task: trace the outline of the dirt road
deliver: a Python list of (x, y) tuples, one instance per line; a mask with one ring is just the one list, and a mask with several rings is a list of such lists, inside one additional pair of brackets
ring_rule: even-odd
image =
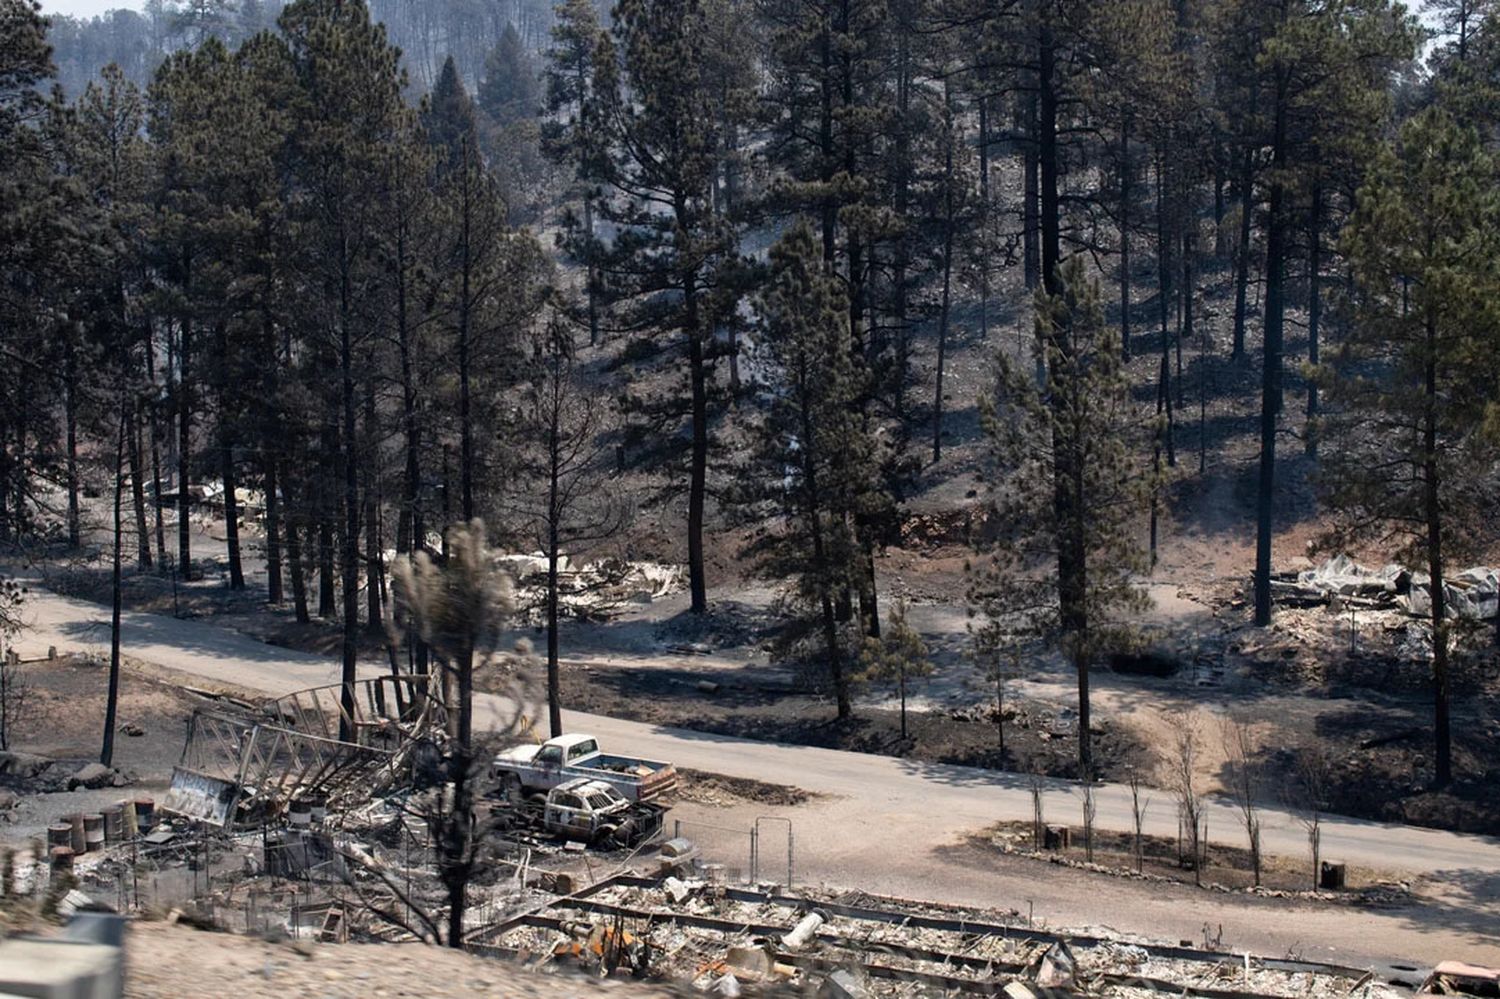
[[(569, 729), (590, 731), (612, 746), (701, 770), (803, 787), (824, 797), (791, 810), (746, 805), (725, 811), (685, 805), (676, 812), (688, 820), (741, 828), (768, 810), (794, 819), (797, 879), (904, 896), (1019, 909), (1054, 926), (1104, 926), (1157, 939), (1200, 939), (1206, 929), (1232, 948), (1270, 955), (1295, 954), (1387, 970), (1406, 964), (1422, 966), (1447, 957), (1500, 964), (1500, 843), (1493, 839), (1346, 819), (1328, 819), (1323, 829), (1324, 857), (1423, 876), (1426, 899), (1384, 911), (1231, 896), (1110, 878), (977, 853), (966, 844), (967, 837), (999, 819), (1029, 819), (1032, 806), (1028, 780), (1018, 775), (814, 748), (762, 743), (565, 712)], [(132, 657), (212, 680), (276, 694), (338, 680), (334, 661), (271, 647), (207, 623), (127, 612), (122, 643)], [(19, 645), (24, 656), (44, 653), (48, 644), (69, 650), (108, 648), (108, 609), (33, 589), (27, 607), (30, 627)], [(1298, 857), (1306, 852), (1305, 831), (1295, 815), (1268, 809), (1262, 816), (1266, 852)], [(1130, 824), (1130, 794), (1122, 786), (1104, 785), (1097, 792), (1098, 826), (1125, 830)], [(1055, 782), (1046, 791), (1046, 811), (1055, 820), (1078, 822), (1081, 797), (1073, 787)], [(1168, 792), (1154, 791), (1146, 831), (1168, 836), (1176, 833), (1175, 807)], [(1237, 819), (1227, 804), (1213, 804), (1208, 813), (1211, 837), (1234, 842)], [(500, 717), (506, 705), (486, 696), (476, 705), (480, 723)]]

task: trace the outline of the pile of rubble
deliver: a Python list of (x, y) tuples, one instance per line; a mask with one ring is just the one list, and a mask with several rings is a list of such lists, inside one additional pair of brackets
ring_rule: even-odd
[[(37, 900), (59, 888), (78, 892), (82, 903), (127, 912), (176, 912), (196, 923), (235, 931), (329, 938), (434, 939), (412, 928), (445, 920), (449, 902), (436, 854), (434, 817), (441, 814), (444, 780), (431, 774), (446, 736), (448, 718), (431, 676), (403, 674), (305, 690), (257, 704), (219, 702), (195, 710), (170, 787), (161, 800), (139, 797), (54, 821), (35, 851), (24, 882)], [(517, 822), (517, 809), (486, 799), (476, 811), (482, 863), (470, 881), (465, 925), (477, 930), (540, 903), (555, 891), (569, 891), (595, 876), (594, 862), (612, 871), (629, 851), (622, 845), (592, 850), (593, 862), (562, 839)], [(93, 764), (58, 776), (65, 785), (110, 786), (119, 775)], [(50, 761), (14, 756), (5, 759), (12, 780), (23, 771), (34, 781), (54, 767)]]
[[(579, 564), (562, 555), (559, 560), (559, 607), (564, 616), (588, 620), (606, 620), (619, 615), (628, 605), (647, 603), (683, 589), (685, 577), (681, 566), (611, 558)], [(503, 556), (497, 561), (514, 576), (520, 606), (530, 608), (540, 624), (545, 602), (548, 567), (547, 559), (542, 554), (515, 554)]]
[(111, 787), (126, 787), (135, 779), (128, 773), (89, 760), (60, 760), (34, 754), (15, 751), (0, 751), (0, 782), (11, 784), (27, 795), (77, 790), (81, 788), (93, 790)]
[(1369, 981), (1361, 970), (1288, 960), (1251, 958), (1175, 944), (1053, 933), (1031, 927), (1016, 913), (998, 913), (890, 899), (815, 891), (796, 895), (732, 887), (703, 876), (627, 877), (615, 877), (496, 925), (473, 938), (485, 950), (541, 971), (580, 970), (590, 974), (624, 974), (670, 980), (718, 995), (736, 995), (753, 986), (787, 986), (839, 997), (909, 996), (937, 991), (951, 995), (1004, 995), (1012, 999), (1033, 999), (1045, 995), (1135, 995), (1307, 997), (1348, 996)]
[[(1339, 555), (1312, 569), (1276, 575), (1272, 580), (1272, 595), (1282, 605), (1301, 607), (1341, 604), (1345, 607), (1364, 609), (1398, 609), (1413, 616), (1424, 617), (1432, 613), (1431, 580), (1426, 573), (1411, 571), (1397, 564), (1389, 564), (1374, 570), (1362, 565), (1345, 555)], [(1443, 589), (1447, 616), (1454, 619), (1479, 620), (1494, 618), (1500, 608), (1500, 568), (1474, 566), (1445, 578)]]

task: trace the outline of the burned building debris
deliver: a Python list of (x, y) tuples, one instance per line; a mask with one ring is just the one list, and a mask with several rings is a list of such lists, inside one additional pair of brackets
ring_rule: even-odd
[[(790, 994), (881, 999), (922, 995), (1140, 999), (1168, 994), (1203, 999), (1385, 999), (1388, 990), (1365, 969), (1227, 951), (1216, 946), (1044, 929), (1019, 911), (976, 909), (821, 888), (792, 890), (789, 830), (786, 882), (764, 881), (753, 865), (743, 882), (716, 849), (677, 835), (663, 841), (669, 801), (633, 802), (610, 784), (590, 778), (571, 778), (543, 796), (518, 796), (491, 772), (475, 820), (485, 860), (468, 887), (462, 941), (467, 950), (540, 974), (624, 977), (664, 982), (714, 995)], [(57, 826), (55, 847), (21, 875), (33, 885), (64, 885), (63, 906), (145, 912), (240, 932), (325, 941), (433, 942), (447, 905), (439, 851), (421, 804), (442, 791), (429, 772), (446, 736), (446, 718), (421, 677), (403, 676), (307, 690), (261, 704), (205, 707), (194, 716), (170, 792), (159, 804), (143, 799)]]
[(1061, 933), (1028, 926), (1021, 915), (826, 890), (786, 893), (777, 889), (727, 885), (684, 873), (684, 877), (615, 876), (474, 933), (472, 947), (538, 971), (580, 970), (589, 974), (629, 974), (669, 979), (721, 996), (755, 988), (785, 989), (793, 994), (877, 997), (936, 994), (1008, 996), (1012, 999), (1039, 999), (1044, 996), (1136, 996), (1169, 994), (1214, 999), (1381, 994), (1366, 970), (1306, 961), (1254, 957), (1186, 946), (1118, 940), (1097, 935)]
[(354, 805), (411, 780), (412, 769), (441, 734), (445, 717), (441, 701), (428, 691), (437, 678), (424, 675), (400, 675), (363, 680), (347, 687), (336, 684), (297, 692), (269, 701), (258, 709), (199, 708), (190, 719), (187, 741), (162, 808), (175, 814), (220, 827), (281, 815), (295, 802), (322, 809)]
[[(1432, 604), (1430, 579), (1425, 573), (1390, 564), (1374, 569), (1361, 565), (1346, 555), (1338, 555), (1311, 569), (1278, 574), (1271, 581), (1272, 594), (1279, 603), (1295, 607), (1334, 605), (1367, 609), (1394, 609), (1418, 617), (1430, 615)], [(1486, 620), (1495, 617), (1500, 604), (1500, 569), (1482, 566), (1465, 569), (1444, 580), (1443, 587), (1448, 616), (1454, 619)]]

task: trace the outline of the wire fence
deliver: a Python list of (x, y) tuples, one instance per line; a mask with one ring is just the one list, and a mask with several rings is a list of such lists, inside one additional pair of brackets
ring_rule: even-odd
[(783, 817), (759, 817), (750, 827), (721, 826), (697, 821), (673, 820), (672, 836), (691, 840), (698, 848), (700, 862), (708, 879), (731, 884), (775, 884), (789, 889), (792, 885), (795, 871), (794, 836), (791, 820)]

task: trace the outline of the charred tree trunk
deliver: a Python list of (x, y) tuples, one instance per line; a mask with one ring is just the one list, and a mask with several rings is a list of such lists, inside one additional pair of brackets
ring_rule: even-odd
[(978, 151), (979, 155), (979, 208), (977, 224), (979, 248), (978, 258), (979, 276), (981, 342), (988, 345), (990, 283), (989, 244), (990, 183), (988, 97), (982, 94), (978, 101), (979, 123)]
[(283, 603), (285, 598), (282, 565), (281, 519), (282, 513), (278, 487), (277, 460), (267, 454), (263, 470), (265, 502), (265, 551), (267, 578), (267, 601), (275, 606)]
[(1033, 96), (1026, 101), (1025, 116), (1026, 141), (1023, 157), (1023, 194), (1022, 217), (1023, 271), (1025, 286), (1028, 291), (1035, 290), (1041, 283), (1042, 264), (1040, 259), (1038, 201), (1040, 187), (1039, 172), (1039, 119), (1037, 98)]
[[(1075, 434), (1064, 428), (1070, 411), (1077, 412), (1078, 399), (1065, 397), (1061, 390), (1061, 357), (1057, 357), (1048, 380), (1052, 391), (1048, 403), (1058, 415), (1053, 430), (1053, 514), (1061, 535), (1057, 555), (1059, 613), (1062, 633), (1074, 642), (1082, 641), (1088, 631), (1086, 546), (1082, 526), (1082, 468)], [(1060, 272), (1060, 243), (1061, 221), (1057, 126), (1056, 53), (1051, 24), (1044, 18), (1040, 26), (1038, 42), (1038, 165), (1039, 169), (1042, 284), (1049, 297), (1057, 298), (1065, 293)], [(1086, 779), (1093, 771), (1089, 726), (1089, 662), (1087, 656), (1077, 655), (1074, 662), (1077, 673), (1080, 724), (1078, 749), (1080, 770)], [(1074, 350), (1070, 318), (1066, 329), (1057, 332), (1056, 354), (1071, 356)]]
[(1245, 354), (1245, 333), (1247, 314), (1247, 298), (1251, 251), (1254, 176), (1253, 167), (1253, 150), (1247, 146), (1243, 154), (1239, 184), (1240, 206), (1239, 235), (1235, 265), (1235, 300), (1232, 357), (1237, 359)]
[[(464, 926), (467, 907), (467, 890), (474, 868), (473, 836), (474, 832), (473, 797), (471, 784), (474, 756), (471, 740), (460, 737), (451, 751), (449, 761), (451, 795), (438, 822), (439, 872), (448, 897), (447, 946), (456, 949), (464, 949)], [(459, 663), (449, 665), (457, 667), (459, 674), (459, 702), (460, 731), (468, 731), (471, 725), (467, 719), (472, 713), (472, 651)]]
[(161, 470), (161, 446), (162, 436), (160, 405), (158, 404), (153, 339), (150, 320), (146, 322), (145, 353), (147, 381), (152, 393), (152, 398), (148, 406), (151, 468), (153, 492), (154, 531), (156, 550), (156, 560), (159, 571), (165, 571), (167, 566), (164, 515), (163, 509), (165, 500)]
[(599, 271), (594, 248), (594, 224), (592, 199), (587, 196), (583, 200), (584, 224), (587, 232), (586, 257), (586, 281), (587, 313), (591, 346), (597, 346), (600, 341)]
[(843, 722), (852, 716), (852, 704), (847, 677), (844, 670), (838, 632), (838, 620), (834, 596), (828, 584), (828, 556), (823, 530), (820, 496), (817, 490), (817, 478), (813, 442), (815, 438), (808, 401), (809, 389), (805, 356), (797, 373), (802, 401), (799, 409), (803, 440), (809, 444), (800, 449), (803, 466), (803, 514), (807, 519), (813, 543), (813, 557), (818, 569), (819, 582), (818, 591), (820, 614), (831, 679), (834, 688), (838, 719)]
[(559, 493), (561, 449), (559, 421), (561, 414), (555, 404), (550, 415), (548, 450), (549, 467), (547, 529), (547, 687), (550, 735), (554, 738), (563, 734), (559, 654), (559, 587), (560, 533), (562, 509)]
[(1165, 413), (1164, 439), (1168, 467), (1176, 467), (1175, 436), (1175, 414), (1171, 391), (1171, 315), (1173, 291), (1171, 276), (1171, 223), (1166, 200), (1164, 173), (1165, 153), (1160, 151), (1156, 168), (1157, 184), (1159, 313), (1161, 345), (1158, 392), (1158, 410)]
[(691, 607), (693, 613), (706, 614), (707, 604), (703, 534), (705, 517), (707, 452), (708, 448), (707, 374), (698, 316), (697, 293), (693, 276), (687, 274), (684, 283), (691, 392), (691, 445), (688, 524), (688, 543)]
[(461, 211), (459, 330), (457, 339), (458, 353), (460, 444), (462, 518), (466, 523), (475, 517), (474, 486), (474, 449), (471, 406), (472, 325), (471, 256), (472, 242), (472, 169), (469, 162), (468, 135), (464, 139), (464, 188)]
[(1130, 116), (1126, 111), (1121, 124), (1119, 159), (1120, 217), (1120, 263), (1119, 267), (1121, 348), (1122, 360), (1128, 362), (1131, 355), (1131, 329), (1130, 316), (1131, 300), (1130, 249), (1130, 228), (1131, 178), (1129, 150)]
[(295, 519), (293, 512), (297, 509), (293, 502), (287, 477), (283, 474), (281, 484), (282, 496), (288, 515), (285, 520), (285, 531), (288, 566), (293, 598), (294, 613), (297, 623), (308, 624), (310, 619), (305, 572), (304, 553), (299, 525)]
[(340, 571), (342, 587), (342, 629), (341, 696), (340, 740), (353, 742), (354, 684), (357, 678), (358, 634), (358, 543), (360, 527), (360, 511), (358, 491), (358, 452), (356, 432), (356, 412), (353, 358), (352, 304), (350, 300), (349, 275), (346, 261), (341, 277), (339, 363), (341, 388), (343, 500), (344, 519), (340, 550)]
[[(911, 266), (911, 236), (904, 231), (897, 239), (892, 252), (892, 281), (891, 322), (894, 328), (894, 362), (889, 392), (893, 412), (899, 424), (906, 425), (906, 391), (910, 378), (911, 348), (909, 322), (909, 274)], [(910, 40), (907, 33), (900, 33), (899, 38), (896, 96), (898, 125), (894, 138), (896, 164), (893, 182), (893, 206), (896, 219), (905, 221), (910, 210), (911, 185), (910, 152), (911, 95)]]
[(1423, 462), (1423, 510), (1430, 591), (1431, 621), (1433, 644), (1434, 735), (1435, 741), (1434, 782), (1437, 787), (1446, 787), (1452, 780), (1450, 699), (1448, 651), (1449, 638), (1444, 587), (1445, 569), (1443, 554), (1441, 489), (1436, 414), (1438, 402), (1436, 359), (1438, 348), (1436, 319), (1430, 305), (1425, 328), (1427, 345), (1424, 373)]
[[(382, 596), (384, 571), (383, 546), (379, 528), (379, 496), (380, 464), (375, 392), (373, 380), (367, 378), (365, 384), (364, 407), (364, 459), (361, 464), (365, 471), (363, 510), (365, 530), (366, 601), (367, 631), (372, 634), (383, 634)], [(369, 367), (373, 372), (373, 358)]]
[(78, 467), (77, 427), (78, 417), (78, 398), (79, 392), (76, 353), (71, 330), (66, 336), (64, 352), (64, 390), (67, 504), (67, 521), (68, 543), (71, 548), (77, 548), (81, 543), (80, 483)]
[(1223, 146), (1216, 143), (1213, 158), (1213, 170), (1214, 218), (1215, 222), (1214, 251), (1215, 258), (1222, 259), (1226, 251), (1226, 242), (1223, 226), (1226, 210), (1225, 190), (1226, 176)]
[[(1182, 364), (1183, 342), (1191, 340), (1194, 334), (1194, 302), (1196, 278), (1195, 258), (1197, 228), (1196, 217), (1190, 204), (1188, 218), (1182, 232), (1182, 256), (1181, 323), (1177, 344), (1178, 368), (1178, 390), (1179, 412), (1185, 409), (1185, 391)], [(1200, 411), (1200, 473), (1206, 460), (1204, 453), (1205, 444), (1204, 435), (1205, 425)], [(1202, 358), (1198, 375), (1201, 402), (1201, 389), (1206, 375), (1201, 366)]]
[[(1322, 263), (1322, 190), (1320, 184), (1314, 184), (1311, 196), (1311, 212), (1309, 228), (1308, 293), (1308, 363), (1314, 368), (1320, 363), (1320, 327), (1322, 308), (1321, 273)], [(1317, 378), (1308, 378), (1306, 414), (1305, 447), (1308, 456), (1316, 456), (1317, 444), (1314, 425), (1319, 413), (1319, 392)]]
[(822, 21), (819, 39), (820, 74), (819, 141), (819, 177), (823, 194), (820, 205), (822, 245), (824, 262), (831, 270), (836, 257), (836, 246), (838, 206), (832, 183), (837, 163), (834, 141), (833, 73), (834, 48), (831, 19), (824, 17)]
[(1275, 495), (1275, 463), (1278, 420), (1282, 404), (1282, 365), (1284, 313), (1283, 292), (1285, 262), (1284, 171), (1286, 164), (1286, 108), (1289, 97), (1289, 84), (1284, 71), (1278, 71), (1272, 149), (1272, 173), (1267, 230), (1266, 293), (1259, 472), (1257, 498), (1257, 534), (1254, 588), (1254, 623), (1258, 626), (1269, 625), (1272, 613), (1270, 579), (1272, 556), (1272, 538)]
[(419, 513), (420, 479), (420, 438), (418, 418), (418, 389), (415, 363), (420, 350), (416, 331), (412, 328), (408, 298), (407, 275), (409, 266), (406, 227), (397, 228), (395, 272), (397, 350), (400, 364), (402, 412), (401, 424), (404, 441), (404, 464), (401, 499), (395, 540), (397, 553), (403, 556), (424, 546), (423, 527)]
[(143, 478), (143, 461), (140, 422), (141, 417), (139, 399), (132, 399), (129, 421), (129, 434), (128, 455), (137, 550), (138, 570), (145, 571), (152, 567), (151, 541), (147, 526), (146, 509)]
[(234, 455), (235, 443), (235, 414), (232, 408), (227, 331), (222, 321), (216, 325), (218, 399), (219, 405), (219, 452), (226, 534), (226, 547), (230, 576), (230, 589), (235, 590), (243, 589), (245, 585), (239, 537), (236, 464)]
[(111, 634), (111, 655), (100, 762), (107, 767), (112, 767), (117, 713), (121, 658), (122, 593), (122, 498), (127, 429), (126, 407), (121, 399), (116, 452), (114, 468), (112, 581)]
[(191, 554), (190, 525), (190, 473), (192, 397), (190, 371), (192, 327), (189, 319), (183, 318), (180, 328), (178, 351), (178, 466), (178, 561), (180, 574), (185, 581), (195, 578)]
[(946, 129), (944, 157), (944, 190), (943, 194), (944, 226), (942, 257), (942, 285), (936, 358), (932, 460), (935, 465), (941, 459), (944, 404), (944, 372), (951, 311), (951, 280), (953, 249), (956, 224), (954, 190), (954, 163), (953, 148), (955, 141), (951, 96), (945, 94), (945, 123)]

